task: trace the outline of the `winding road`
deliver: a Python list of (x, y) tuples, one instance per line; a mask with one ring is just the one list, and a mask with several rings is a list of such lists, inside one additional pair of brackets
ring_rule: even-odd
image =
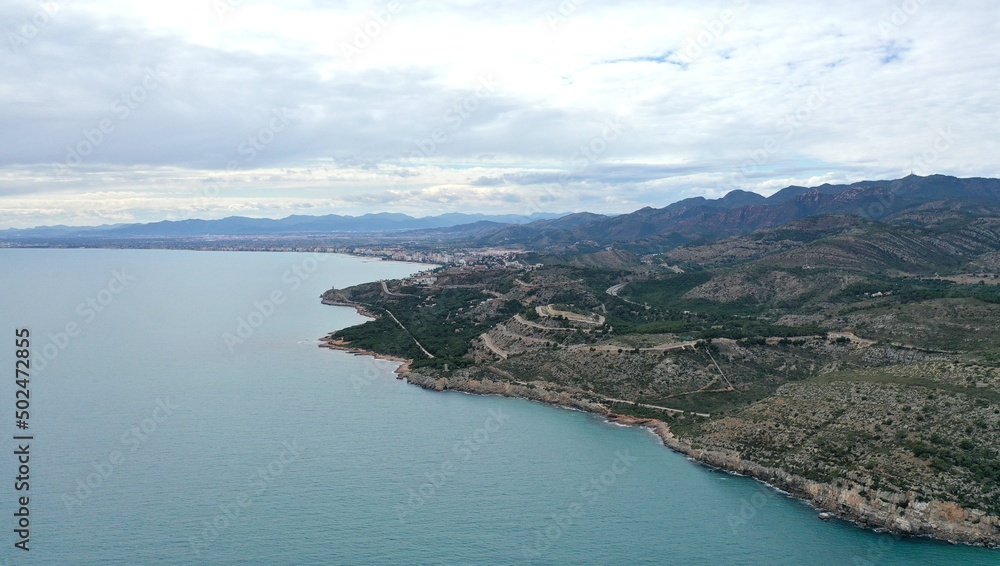
[(575, 332), (577, 329), (575, 328), (549, 327), (537, 324), (526, 320), (519, 314), (517, 314), (513, 317), (516, 321), (527, 326), (542, 330), (561, 331)]
[(620, 291), (627, 285), (630, 284), (627, 282), (615, 285), (606, 289), (606, 294), (619, 298), (627, 303), (636, 305), (641, 306), (645, 306), (625, 298), (619, 296)]
[(482, 333), (481, 337), (485, 346), (491, 351), (505, 361), (508, 357), (508, 354), (495, 345), (492, 341), (491, 337), (486, 333)]

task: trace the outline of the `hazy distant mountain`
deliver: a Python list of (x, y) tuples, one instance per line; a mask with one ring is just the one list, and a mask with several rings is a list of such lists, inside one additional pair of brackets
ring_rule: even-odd
[(586, 212), (570, 214), (494, 215), (450, 213), (432, 217), (417, 218), (397, 213), (381, 213), (358, 216), (291, 216), (280, 219), (233, 217), (216, 220), (188, 220), (84, 228), (60, 226), (0, 231), (0, 238), (15, 239), (101, 238), (116, 239), (155, 237), (240, 236), (256, 237), (335, 233), (381, 234), (392, 239), (418, 237), (465, 246), (500, 246), (515, 245), (539, 251), (590, 253), (612, 245), (642, 252), (671, 249), (680, 245), (744, 235), (756, 230), (772, 228), (809, 217), (826, 214), (858, 216), (879, 221), (897, 219), (936, 210), (949, 210), (975, 216), (1000, 214), (1000, 179), (968, 178), (964, 179), (940, 175), (924, 177), (912, 175), (893, 181), (864, 181), (848, 185), (790, 186), (766, 198), (753, 192), (735, 190), (718, 199), (690, 198), (659, 208), (647, 207), (628, 214), (608, 216)]
[(0, 237), (13, 238), (55, 238), (72, 237), (76, 238), (97, 237), (108, 238), (141, 237), (202, 236), (260, 236), (311, 233), (381, 232), (450, 227), (481, 222), (493, 222), (497, 227), (512, 224), (520, 224), (561, 217), (565, 214), (539, 213), (528, 215), (496, 215), (449, 213), (436, 216), (419, 218), (397, 213), (376, 213), (359, 216), (343, 216), (339, 215), (311, 216), (295, 215), (280, 219), (252, 218), (234, 216), (216, 220), (199, 220), (165, 221), (143, 224), (108, 225), (96, 227), (49, 226), (27, 229), (12, 229), (0, 231)]

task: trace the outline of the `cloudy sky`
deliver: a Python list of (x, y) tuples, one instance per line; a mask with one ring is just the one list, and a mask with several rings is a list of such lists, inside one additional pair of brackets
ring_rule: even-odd
[(1000, 176), (1000, 63), (1000, 5), (994, 0), (874, 0), (832, 4), (756, 0), (599, 2), (595, 0), (436, 1), (180, 0), (142, 3), (122, 0), (5, 1), (0, 4), (0, 97), (0, 228), (58, 224), (95, 224), (173, 219), (392, 211), (421, 216), (453, 211), (518, 213), (579, 211), (624, 212), (699, 195), (717, 197), (737, 187), (767, 194), (790, 184), (808, 185), (935, 173), (963, 176)]

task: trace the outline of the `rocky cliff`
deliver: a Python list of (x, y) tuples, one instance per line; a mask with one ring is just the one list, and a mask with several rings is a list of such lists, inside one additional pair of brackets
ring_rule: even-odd
[(684, 439), (677, 437), (663, 421), (615, 414), (599, 403), (577, 397), (565, 391), (551, 390), (544, 387), (486, 379), (432, 377), (413, 372), (403, 365), (397, 372), (399, 378), (421, 387), (438, 391), (453, 390), (468, 393), (517, 397), (600, 414), (617, 423), (649, 428), (660, 437), (665, 446), (706, 465), (757, 479), (807, 501), (817, 508), (868, 528), (881, 529), (908, 536), (925, 536), (952, 542), (1000, 548), (1000, 517), (988, 515), (983, 511), (965, 509), (955, 503), (935, 500), (923, 501), (916, 493), (873, 490), (853, 482), (836, 484), (813, 481), (777, 468), (766, 467), (745, 459), (736, 451), (716, 449), (697, 449)]

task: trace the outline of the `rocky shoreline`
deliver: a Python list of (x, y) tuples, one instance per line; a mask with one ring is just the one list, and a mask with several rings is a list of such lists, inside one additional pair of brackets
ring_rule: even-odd
[(321, 303), (324, 305), (333, 306), (341, 306), (354, 308), (358, 314), (364, 317), (377, 320), (378, 316), (368, 310), (363, 306), (359, 304), (343, 301), (338, 301), (327, 299), (322, 299)]
[(1000, 518), (964, 509), (954, 503), (941, 501), (922, 502), (915, 499), (915, 494), (878, 491), (866, 493), (865, 486), (849, 483), (842, 487), (813, 481), (778, 469), (765, 467), (743, 459), (736, 451), (698, 450), (672, 433), (667, 423), (656, 419), (640, 418), (612, 413), (601, 405), (573, 398), (568, 394), (488, 380), (450, 380), (446, 378), (432, 378), (401, 368), (396, 375), (418, 386), (439, 391), (450, 389), (476, 394), (495, 394), (528, 399), (601, 414), (611, 422), (648, 428), (660, 438), (665, 446), (708, 466), (754, 478), (806, 501), (816, 508), (870, 529), (885, 530), (901, 535), (933, 538), (949, 542), (1000, 548)]
[(438, 391), (451, 390), (480, 395), (498, 395), (529, 400), (599, 414), (614, 423), (649, 428), (669, 448), (707, 466), (757, 479), (807, 502), (817, 509), (869, 529), (891, 532), (898, 535), (931, 538), (952, 543), (1000, 548), (1000, 518), (965, 509), (952, 502), (938, 501), (918, 501), (914, 493), (899, 493), (883, 491), (867, 492), (864, 486), (848, 482), (842, 487), (810, 480), (779, 469), (766, 467), (744, 459), (736, 451), (696, 449), (673, 433), (666, 422), (655, 419), (635, 417), (612, 413), (603, 405), (574, 397), (568, 393), (552, 391), (543, 388), (498, 381), (431, 377), (412, 371), (409, 365), (411, 361), (359, 350), (342, 343), (335, 344), (327, 343), (328, 347), (402, 362), (395, 371), (397, 378), (427, 389)]

